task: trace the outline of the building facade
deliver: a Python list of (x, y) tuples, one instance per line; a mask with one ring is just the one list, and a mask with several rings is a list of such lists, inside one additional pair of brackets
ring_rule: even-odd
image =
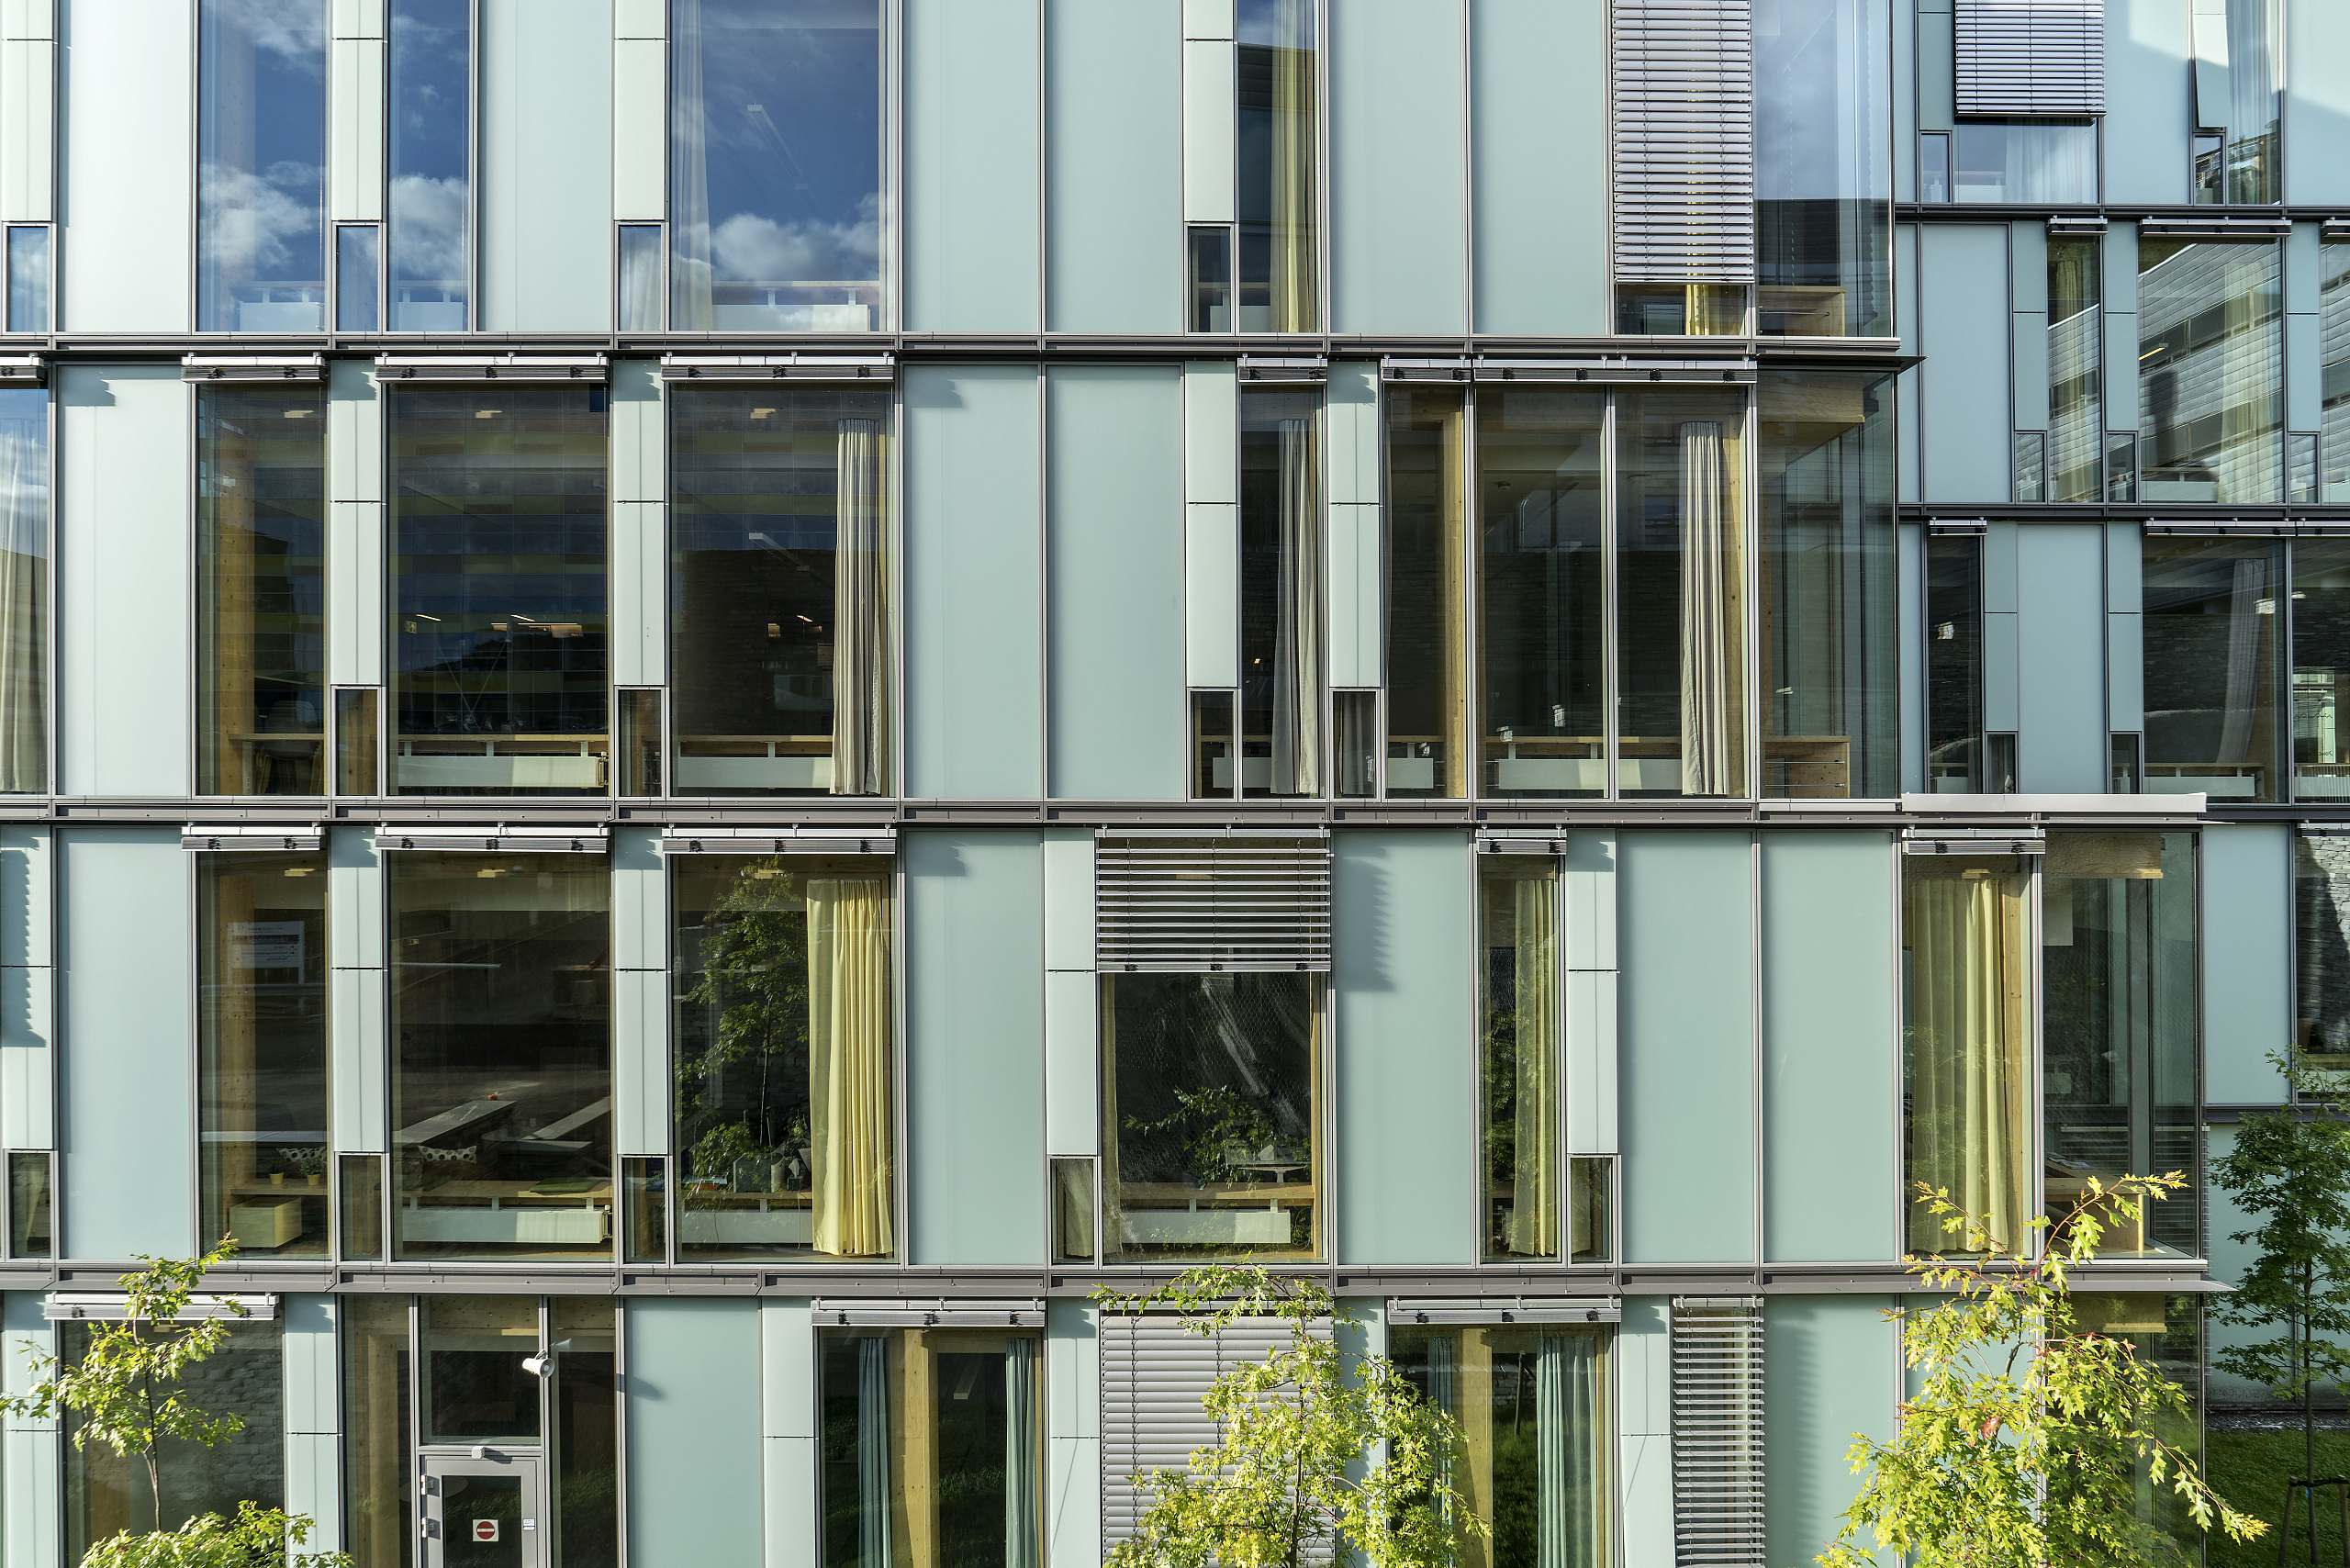
[[(767, 1563), (772, 1568), (1082, 1568), (1133, 1528), (1133, 1474), (1203, 1440), (1195, 1393), (1256, 1331), (1203, 1342), (1091, 1301), (1203, 1260), (1254, 1260), (1324, 1281), (1343, 1343), (1390, 1354), (1462, 1419), (1490, 1568), (1807, 1562), (1850, 1498), (1849, 1439), (1893, 1428), (1914, 1181), (2012, 1227), (2123, 1171), (2182, 1170), (2189, 1185), (2096, 1265), (2088, 1309), (2206, 1393), (2206, 1296), (2244, 1263), (2202, 1171), (2241, 1112), (2285, 1099), (2269, 1052), (2350, 1053), (2350, 6), (2282, 0), (0, 0), (0, 1337), (9, 1387), (112, 1312), (131, 1260), (237, 1243), (204, 1309), (246, 1311), (195, 1394), (247, 1423), (233, 1443), (167, 1457), (164, 1522), (246, 1495), (305, 1512), (364, 1566)], [(0, 1424), (0, 1564), (46, 1568), (151, 1512), (129, 1468), (50, 1422)]]

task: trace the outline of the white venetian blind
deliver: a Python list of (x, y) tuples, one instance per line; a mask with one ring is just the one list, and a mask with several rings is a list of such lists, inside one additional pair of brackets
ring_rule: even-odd
[(1765, 1568), (1763, 1495), (1763, 1321), (1757, 1299), (1674, 1298), (1671, 1323), (1672, 1440), (1676, 1568)]
[(1103, 834), (1096, 851), (1096, 938), (1098, 968), (1103, 971), (1327, 971), (1330, 968), (1330, 856), (1326, 837), (1237, 834), (1208, 836)]
[(1617, 283), (1746, 283), (1755, 278), (1754, 152), (1751, 0), (1613, 0), (1614, 272)]
[(2087, 118), (2104, 112), (2104, 0), (1955, 0), (1955, 112), (1965, 118)]

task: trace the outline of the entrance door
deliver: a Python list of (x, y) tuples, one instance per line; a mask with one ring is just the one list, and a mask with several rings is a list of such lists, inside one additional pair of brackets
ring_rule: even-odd
[(542, 1460), (535, 1454), (507, 1454), (492, 1450), (485, 1457), (429, 1455), (421, 1456), (422, 1568), (544, 1568), (546, 1535)]

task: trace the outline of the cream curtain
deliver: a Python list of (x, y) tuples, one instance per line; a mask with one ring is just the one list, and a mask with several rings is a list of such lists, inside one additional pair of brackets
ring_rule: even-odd
[(1612, 1556), (1611, 1480), (1607, 1456), (1612, 1445), (1606, 1342), (1598, 1334), (1553, 1332), (1541, 1337), (1535, 1363), (1539, 1452), (1537, 1568), (1606, 1568)]
[(813, 1246), (820, 1252), (839, 1256), (885, 1256), (894, 1251), (891, 1060), (890, 903), (885, 880), (878, 877), (813, 877), (807, 882)]
[(38, 793), (46, 788), (46, 738), (45, 697), (47, 520), (44, 444), (30, 420), (0, 424), (0, 792)]
[[(1996, 1244), (2008, 1250), (2023, 1245), (2028, 1220), (2026, 1091), (2027, 878), (2002, 867), (1912, 867), (1906, 879), (1905, 919), (1911, 958), (1909, 1035), (1909, 1177), (1948, 1193), (1953, 1204), (1986, 1221)], [(1908, 1234), (1913, 1250), (1955, 1249), (1937, 1219), (1912, 1207)]]
[(1274, 33), (1272, 99), (1273, 130), (1271, 283), (1273, 331), (1310, 331), (1317, 328), (1316, 271), (1316, 124), (1314, 0), (1276, 0), (1273, 18)]
[(835, 794), (873, 795), (889, 792), (890, 590), (881, 488), (882, 435), (878, 420), (848, 418), (839, 422), (836, 472), (834, 685), (834, 750), (831, 791)]
[(1270, 790), (1274, 795), (1318, 795), (1322, 748), (1323, 610), (1321, 599), (1322, 520), (1314, 425), (1310, 418), (1278, 420), (1280, 471), (1280, 555), (1272, 706)]
[(1743, 767), (1737, 718), (1738, 620), (1734, 575), (1738, 568), (1734, 521), (1729, 517), (1722, 424), (1717, 420), (1690, 420), (1680, 425), (1681, 493), (1681, 644), (1680, 680), (1682, 793), (1689, 797), (1739, 794)]
[(1558, 883), (1550, 877), (1519, 879), (1513, 883), (1515, 937), (1516, 1163), (1507, 1244), (1512, 1254), (1527, 1257), (1556, 1258), (1560, 1245), (1559, 915)]

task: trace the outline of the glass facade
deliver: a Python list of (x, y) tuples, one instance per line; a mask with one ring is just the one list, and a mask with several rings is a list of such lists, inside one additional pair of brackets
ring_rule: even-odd
[(1762, 335), (1892, 337), (1892, 220), (1890, 17), (1880, 0), (1757, 0), (1752, 16), (1757, 249), (1756, 330)]
[(402, 389), (393, 395), (389, 420), (393, 719), (392, 793), (426, 795), (598, 794), (608, 792), (610, 692), (606, 394), (601, 388)]
[(895, 572), (889, 499), (890, 399), (887, 392), (760, 387), (673, 393), (669, 577), (672, 688), (677, 710), (673, 791), (683, 796), (784, 793), (880, 794), (890, 792)]
[(886, 1259), (896, 1253), (894, 866), (878, 858), (707, 856), (680, 857), (671, 890), (676, 917), (676, 1143), (683, 1174), (676, 1234), (680, 1259), (754, 1258), (774, 1254), (831, 1259)]
[(318, 332), (326, 328), (327, 0), (201, 0), (198, 11), (197, 312), (199, 330), (246, 332)]
[(2051, 236), (2048, 241), (2048, 297), (2047, 353), (2050, 409), (2045, 450), (2045, 499), (2052, 502), (2091, 502), (2102, 498), (2105, 420), (2100, 382), (2104, 346), (2101, 308), (2101, 247), (2098, 240)]
[(2143, 550), (2142, 632), (2144, 650), (2145, 790), (2154, 792), (2201, 792), (2219, 801), (2266, 801), (2280, 799), (2279, 670), (2284, 550), (2277, 540), (2147, 539)]
[(389, 11), (387, 241), (389, 330), (426, 332), (462, 331), (469, 328), (474, 269), (473, 110), (475, 73), (472, 0), (403, 0)]
[(326, 399), (323, 390), (209, 386), (197, 389), (197, 482), (199, 794), (321, 796), (328, 792), (325, 598), (327, 549)]
[(878, 0), (677, 0), (670, 21), (670, 321), (677, 330), (859, 332), (882, 328), (889, 216), (883, 193), (884, 7)]
[(387, 869), (392, 1039), (392, 1136), (397, 1166), (393, 1249), (399, 1258), (610, 1259), (613, 1249), (610, 873), (597, 856), (399, 852)]
[(2279, 247), (2272, 242), (2228, 242), (2145, 237), (2139, 246), (2140, 497), (2146, 502), (2267, 502), (2282, 498), (2282, 308)]

